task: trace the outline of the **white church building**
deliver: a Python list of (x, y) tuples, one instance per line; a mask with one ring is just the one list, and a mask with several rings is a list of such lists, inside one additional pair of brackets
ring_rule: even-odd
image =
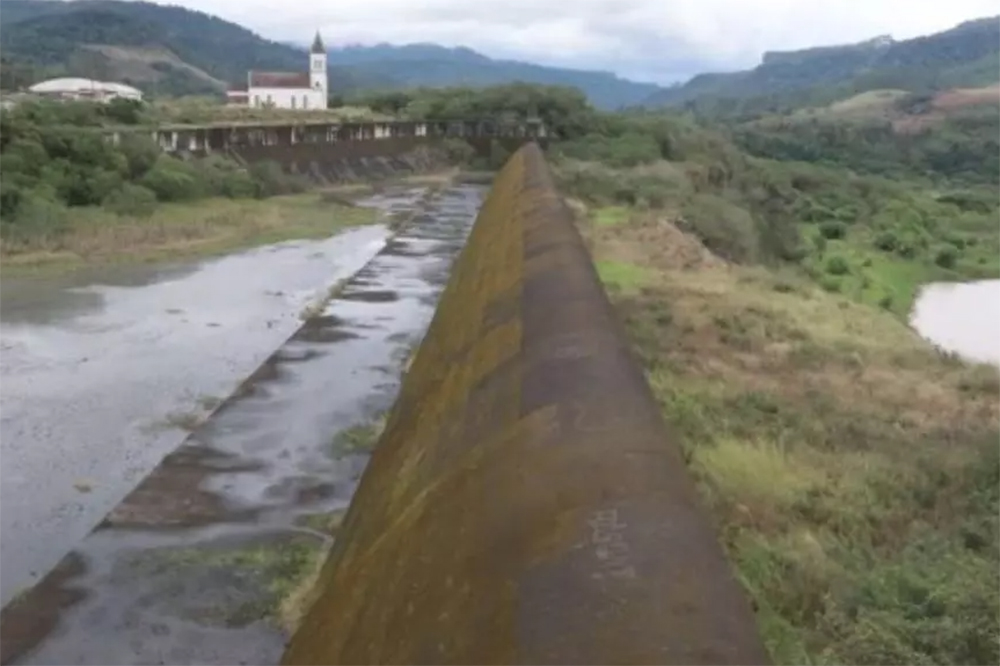
[(228, 90), (227, 99), (230, 104), (255, 108), (272, 108), (310, 110), (328, 109), (327, 52), (318, 31), (309, 52), (309, 70), (301, 72), (275, 72), (249, 71), (246, 90)]

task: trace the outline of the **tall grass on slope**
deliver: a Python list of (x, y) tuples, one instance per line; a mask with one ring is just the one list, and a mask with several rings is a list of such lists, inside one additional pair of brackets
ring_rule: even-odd
[(681, 439), (686, 459), (718, 526), (736, 572), (757, 607), (759, 626), (777, 663), (922, 664), (1000, 663), (1000, 461), (998, 454), (1000, 378), (996, 368), (970, 365), (936, 351), (889, 312), (825, 292), (800, 276), (732, 265), (705, 254), (701, 245), (655, 213), (635, 213), (628, 222), (610, 227), (585, 224), (585, 233), (598, 263), (617, 262), (611, 277), (623, 274), (620, 264), (630, 262), (644, 279), (608, 287), (667, 419)]

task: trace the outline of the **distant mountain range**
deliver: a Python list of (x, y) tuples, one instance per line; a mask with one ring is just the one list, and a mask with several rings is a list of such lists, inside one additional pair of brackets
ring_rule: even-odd
[(857, 44), (814, 48), (796, 51), (765, 53), (759, 66), (749, 71), (700, 74), (684, 84), (655, 91), (643, 104), (647, 106), (672, 106), (768, 96), (788, 96), (825, 87), (831, 97), (846, 96), (876, 89), (897, 89), (916, 91), (989, 85), (1000, 80), (1000, 16), (965, 22), (949, 30), (909, 40), (897, 41), (888, 36), (877, 37)]
[[(886, 88), (917, 91), (986, 85), (1000, 80), (1000, 17), (967, 22), (944, 32), (900, 42), (883, 36), (857, 44), (765, 53), (759, 66), (747, 71), (698, 75), (683, 85), (668, 88), (626, 80), (608, 72), (575, 70), (490, 58), (468, 48), (448, 48), (433, 44), (354, 46), (330, 49), (330, 91), (347, 95), (360, 90), (464, 85), (481, 86), (516, 81), (577, 87), (602, 110), (636, 106), (705, 106), (735, 100), (770, 98), (826, 103), (866, 91)], [(204, 13), (173, 6), (117, 0), (0, 0), (0, 85), (9, 90), (49, 76), (70, 75), (119, 80), (162, 95), (220, 93), (229, 84), (243, 82), (249, 69), (302, 70), (306, 65), (305, 44), (280, 43), (266, 39), (238, 25)]]
[[(222, 91), (227, 83), (244, 82), (248, 69), (300, 70), (306, 66), (305, 46), (272, 42), (238, 25), (204, 13), (173, 6), (113, 0), (0, 0), (0, 52), (11, 67), (29, 64), (46, 75), (63, 74), (123, 80), (143, 89), (172, 94), (190, 94)], [(546, 67), (521, 62), (491, 59), (468, 48), (447, 48), (432, 44), (395, 46), (385, 44), (330, 50), (330, 91), (348, 93), (361, 89), (464, 85), (480, 86), (515, 81), (579, 87), (597, 107), (608, 109), (636, 105), (660, 89), (656, 85), (628, 81), (610, 73)]]
[(448, 48), (433, 44), (413, 44), (402, 46), (381, 44), (373, 46), (353, 46), (329, 51), (331, 64), (348, 68), (362, 77), (378, 80), (392, 80), (395, 87), (435, 87), (459, 85), (484, 86), (518, 81), (541, 84), (571, 86), (582, 90), (594, 105), (600, 108), (612, 109), (637, 105), (662, 88), (653, 84), (635, 82), (621, 78), (610, 72), (589, 71), (550, 67), (510, 60), (493, 59), (465, 47)]

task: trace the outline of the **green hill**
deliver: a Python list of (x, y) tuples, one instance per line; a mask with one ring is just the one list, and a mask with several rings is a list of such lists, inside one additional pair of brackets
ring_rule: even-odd
[[(170, 94), (185, 94), (221, 91), (226, 83), (242, 82), (248, 69), (303, 69), (306, 46), (272, 42), (242, 27), (202, 12), (145, 2), (124, 2), (116, 0), (82, 0), (68, 3), (55, 0), (0, 0), (0, 43), (5, 63), (12, 65), (19, 75), (4, 77), (8, 86), (23, 85), (25, 80), (62, 74), (122, 80), (148, 91)], [(597, 106), (608, 109), (637, 104), (660, 89), (654, 85), (627, 81), (610, 73), (553, 68), (513, 61), (494, 60), (466, 48), (451, 49), (431, 44), (399, 46), (382, 45), (331, 50), (330, 91), (343, 94), (365, 89), (394, 89), (421, 86), (435, 87), (460, 85), (483, 86), (517, 81), (577, 87)]]
[(729, 108), (747, 106), (776, 110), (807, 104), (827, 103), (866, 91), (882, 89), (899, 89), (911, 92), (927, 92), (957, 87), (974, 87), (988, 85), (1000, 79), (1000, 33), (998, 29), (998, 17), (969, 21), (947, 31), (904, 41), (895, 41), (886, 36), (851, 45), (813, 48), (799, 51), (765, 53), (759, 66), (749, 71), (702, 74), (681, 85), (656, 92), (645, 101), (645, 106), (689, 106), (697, 108)]
[[(3, 0), (0, 4), (0, 43), (5, 61), (38, 70), (38, 78), (55, 75), (73, 75), (121, 80), (146, 90), (167, 94), (192, 94), (223, 91), (228, 83), (243, 82), (249, 69), (302, 69), (305, 65), (304, 50), (267, 40), (242, 27), (201, 12), (143, 2), (92, 0), (81, 2), (62, 2), (50, 0)], [(360, 81), (351, 71), (333, 67), (329, 74), (341, 90), (383, 85), (387, 82), (367, 78)]]

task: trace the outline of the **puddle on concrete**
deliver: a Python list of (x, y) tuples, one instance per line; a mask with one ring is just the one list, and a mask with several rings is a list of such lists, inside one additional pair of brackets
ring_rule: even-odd
[[(73, 559), (83, 565), (49, 586), (46, 595), (28, 594), (0, 623), (5, 660), (32, 664), (277, 663), (286, 636), (276, 623), (275, 572), (304, 566), (301, 559), (285, 565), (260, 552), (247, 573), (216, 565), (219, 557), (235, 557), (233, 541), (267, 539), (271, 544), (324, 535), (302, 525), (304, 518), (342, 511), (348, 504), (369, 456), (363, 451), (335, 451), (337, 434), (377, 419), (394, 401), (403, 360), (428, 325), (452, 261), (470, 229), (484, 190), (476, 185), (444, 189), (429, 203), (412, 192), (374, 197), (382, 208), (420, 204), (428, 213), (415, 217), (396, 239), (410, 249), (405, 255), (390, 249), (377, 253), (322, 312), (295, 333), (285, 331), (286, 342), (169, 457), (75, 549)], [(183, 566), (148, 566), (181, 550), (194, 552)], [(240, 332), (230, 326), (219, 344), (241, 345)], [(341, 277), (331, 270), (317, 285), (329, 285)], [(60, 631), (49, 634), (36, 628), (50, 626), (60, 617)], [(120, 455), (125, 446), (110, 446), (109, 456)], [(31, 632), (23, 627), (27, 616), (36, 618)], [(42, 539), (37, 543), (52, 550), (58, 542)], [(72, 605), (58, 602), (75, 589)], [(92, 447), (88, 455), (108, 464)]]

